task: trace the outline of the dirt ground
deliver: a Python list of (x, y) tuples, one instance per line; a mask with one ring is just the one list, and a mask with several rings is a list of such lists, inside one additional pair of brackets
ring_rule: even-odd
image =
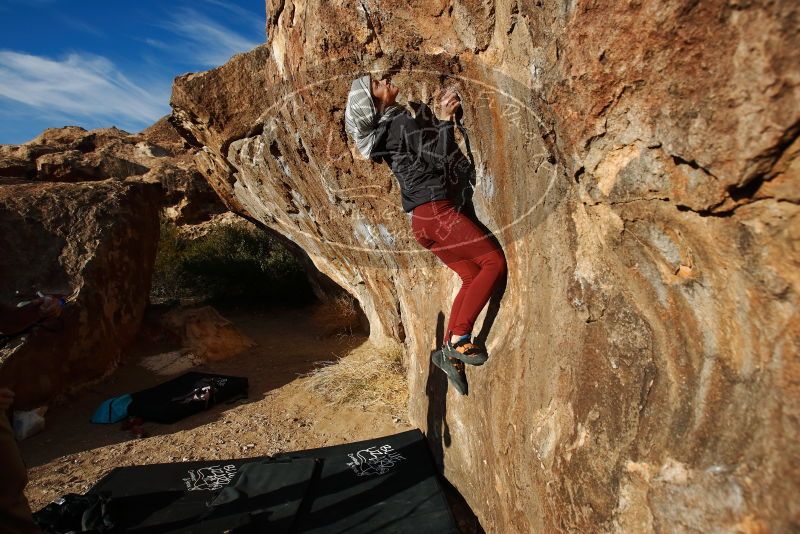
[[(154, 385), (167, 379), (141, 366), (141, 358), (176, 348), (168, 342), (140, 339), (123, 365), (109, 377), (62, 404), (52, 407), (47, 414), (47, 427), (43, 432), (20, 443), (29, 471), (30, 482), (26, 492), (34, 511), (67, 492), (83, 493), (114, 467), (140, 464), (251, 457), (338, 444), (393, 434), (413, 428), (403, 418), (390, 414), (406, 411), (386, 408), (363, 409), (335, 406), (307, 392), (299, 375), (311, 371), (319, 362), (374, 349), (363, 334), (343, 334), (330, 331), (329, 324), (320, 325), (318, 309), (300, 309), (240, 310), (222, 310), (223, 315), (258, 343), (257, 347), (226, 360), (202, 365), (194, 369), (249, 377), (249, 398), (227, 405), (221, 405), (172, 425), (144, 424), (148, 437), (137, 439), (118, 424), (95, 425), (88, 422), (95, 408), (104, 399)], [(143, 338), (147, 337), (148, 328), (143, 328)]]

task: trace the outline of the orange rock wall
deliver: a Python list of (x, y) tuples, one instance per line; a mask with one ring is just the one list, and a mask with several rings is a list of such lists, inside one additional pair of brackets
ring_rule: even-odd
[[(407, 354), (411, 419), (425, 430), (446, 475), (463, 494), (488, 532), (780, 532), (800, 528), (798, 418), (800, 414), (799, 215), (800, 45), (796, 2), (584, 1), (363, 1), (269, 0), (266, 44), (214, 70), (177, 78), (172, 95), (173, 123), (198, 148), (196, 164), (229, 207), (283, 234), (305, 250), (318, 268), (357, 298), (369, 320), (373, 342), (403, 342)], [(441, 83), (459, 83), (477, 171), (473, 197), (476, 217), (494, 233), (508, 258), (509, 274), (501, 299), (492, 302), (475, 329), (493, 355), (484, 367), (468, 369), (470, 395), (460, 398), (428, 361), (459, 283), (455, 275), (414, 242), (389, 168), (360, 159), (344, 133), (343, 110), (351, 79), (367, 71), (389, 69), (404, 101), (428, 101)]]

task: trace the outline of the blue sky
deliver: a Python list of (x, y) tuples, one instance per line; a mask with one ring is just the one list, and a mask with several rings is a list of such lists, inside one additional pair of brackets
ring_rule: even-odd
[(76, 125), (89, 129), (114, 125), (130, 132), (138, 132), (169, 112), (169, 99), (173, 77), (181, 74), (206, 70), (225, 63), (233, 54), (249, 50), (264, 42), (265, 9), (263, 0), (130, 0), (0, 0), (0, 144), (26, 142), (48, 127)]

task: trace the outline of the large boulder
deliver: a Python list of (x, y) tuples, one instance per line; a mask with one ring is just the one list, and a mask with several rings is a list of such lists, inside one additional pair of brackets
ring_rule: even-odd
[(70, 183), (35, 183), (0, 186), (0, 273), (0, 300), (7, 305), (35, 296), (36, 291), (69, 293), (68, 303), (60, 318), (48, 321), (25, 335), (12, 338), (0, 350), (0, 384), (13, 387), (17, 395), (17, 407), (23, 409), (38, 405), (100, 377), (111, 371), (138, 330), (147, 301), (159, 232), (160, 186), (151, 184), (110, 181)]
[(194, 356), (204, 361), (217, 361), (227, 359), (255, 346), (256, 342), (242, 332), (229, 320), (225, 318), (214, 308), (209, 305), (196, 308), (176, 308), (166, 313), (162, 319), (163, 324), (171, 331), (179, 336), (182, 341), (182, 347)]
[(165, 216), (178, 224), (192, 224), (207, 220), (213, 215), (224, 211), (223, 205), (194, 166), (195, 148), (190, 146), (175, 130), (165, 117), (139, 134), (132, 134), (116, 128), (103, 128), (89, 131), (75, 126), (48, 129), (32, 140), (21, 145), (0, 145), (0, 183), (20, 183), (28, 181), (63, 182), (99, 181), (109, 179), (161, 183), (165, 193), (162, 199)]
[[(374, 343), (404, 342), (407, 351), (411, 417), (426, 433), (445, 472), (490, 532), (780, 532), (800, 528), (800, 385), (800, 314), (797, 309), (800, 289), (800, 44), (796, 25), (800, 6), (791, 2), (687, 2), (679, 0), (541, 2), (510, 0), (444, 2), (268, 0), (268, 43), (213, 70), (177, 78), (172, 94), (173, 122), (191, 144), (203, 147), (194, 155), (199, 169), (230, 208), (277, 231), (302, 247), (320, 270), (354, 295), (367, 315)], [(495, 234), (508, 259), (509, 273), (502, 300), (493, 302), (477, 324), (492, 356), (484, 367), (468, 369), (470, 396), (458, 396), (429, 362), (458, 283), (457, 277), (413, 241), (389, 168), (360, 159), (343, 131), (343, 108), (351, 79), (374, 68), (391, 68), (407, 100), (425, 102), (445, 77), (460, 84), (476, 169), (471, 195), (477, 218)]]

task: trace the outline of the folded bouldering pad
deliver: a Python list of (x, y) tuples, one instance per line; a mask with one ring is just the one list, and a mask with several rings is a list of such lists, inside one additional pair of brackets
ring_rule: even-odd
[(87, 493), (105, 496), (115, 529), (126, 532), (218, 533), (226, 532), (313, 533), (317, 534), (382, 532), (425, 534), (458, 532), (436, 476), (434, 465), (424, 437), (417, 429), (396, 435), (344, 445), (287, 453), (272, 457), (135, 466), (115, 469)]
[(216, 404), (247, 395), (248, 378), (195, 372), (189, 372), (156, 386), (131, 394), (131, 401), (127, 408), (127, 415), (158, 423), (171, 423), (207, 409)]

